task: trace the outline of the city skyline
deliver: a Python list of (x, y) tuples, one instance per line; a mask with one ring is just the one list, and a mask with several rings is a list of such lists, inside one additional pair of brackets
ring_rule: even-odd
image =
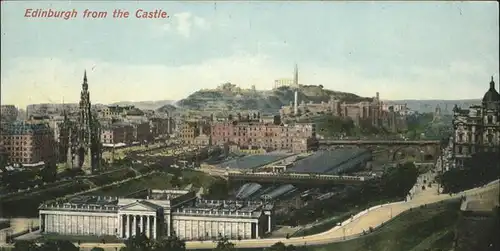
[[(259, 89), (271, 89), (275, 79), (286, 77), (293, 78), (293, 64), (299, 63), (299, 83), (304, 84), (321, 85), (332, 90), (350, 92), (363, 96), (373, 96), (378, 91), (383, 99), (479, 99), (488, 87), (491, 75), (498, 84), (498, 4), (494, 2), (365, 3), (361, 2), (268, 2), (228, 3), (126, 2), (120, 3), (78, 2), (64, 3), (10, 2), (2, 2), (2, 53), (1, 60), (2, 104), (13, 104), (23, 108), (32, 103), (74, 103), (78, 101), (84, 70), (87, 70), (92, 103), (110, 103), (120, 101), (179, 100), (202, 88), (213, 88), (226, 81), (248, 89), (253, 84)], [(164, 20), (112, 19), (95, 20), (78, 18), (67, 20), (32, 18), (25, 18), (24, 13), (27, 8), (35, 9), (76, 10), (81, 13), (86, 9), (111, 11), (124, 8), (133, 14), (136, 9), (153, 10), (159, 8), (169, 13), (170, 18)]]

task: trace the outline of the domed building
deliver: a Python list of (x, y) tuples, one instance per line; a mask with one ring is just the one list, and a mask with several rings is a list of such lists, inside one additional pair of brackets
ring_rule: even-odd
[(500, 95), (495, 88), (495, 83), (492, 76), (489, 84), (489, 88), (484, 95), (481, 104), (472, 106), (467, 109), (462, 109), (456, 105), (453, 110), (454, 117), (453, 120), (454, 131), (453, 142), (453, 152), (456, 166), (460, 167), (463, 166), (464, 160), (471, 157), (473, 153), (485, 151), (487, 152), (494, 151), (498, 151), (500, 146)]

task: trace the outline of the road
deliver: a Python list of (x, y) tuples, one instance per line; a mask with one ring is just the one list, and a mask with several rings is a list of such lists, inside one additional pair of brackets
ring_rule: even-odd
[[(366, 212), (356, 216), (351, 220), (322, 233), (302, 237), (282, 238), (238, 240), (231, 240), (237, 248), (259, 248), (268, 247), (278, 242), (282, 242), (288, 245), (292, 244), (296, 246), (311, 245), (318, 245), (343, 241), (345, 235), (345, 239), (352, 239), (357, 237), (371, 227), (375, 228), (386, 222), (392, 218), (412, 208), (416, 208), (423, 205), (446, 200), (459, 198), (464, 195), (471, 196), (481, 193), (499, 193), (499, 185), (498, 180), (485, 186), (468, 190), (452, 196), (445, 194), (438, 195), (435, 188), (429, 188), (425, 190), (417, 189), (413, 195), (413, 199), (406, 202), (400, 202), (370, 210)], [(216, 243), (209, 241), (188, 241), (186, 244), (187, 249), (215, 249)], [(124, 244), (108, 244), (86, 243), (79, 246), (83, 248), (101, 247), (108, 249), (120, 248)], [(420, 186), (417, 182), (416, 187)]]

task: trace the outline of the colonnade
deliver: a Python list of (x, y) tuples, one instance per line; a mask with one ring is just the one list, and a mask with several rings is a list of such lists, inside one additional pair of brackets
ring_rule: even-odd
[(117, 235), (119, 225), (115, 214), (109, 213), (93, 213), (85, 214), (78, 212), (50, 211), (43, 211), (39, 213), (40, 231), (48, 233), (55, 233), (63, 235)]
[(158, 230), (157, 225), (157, 219), (156, 215), (139, 215), (123, 214), (119, 214), (120, 222), (119, 227), (120, 237), (124, 238), (128, 238), (134, 236), (144, 233), (148, 238), (156, 239)]
[(272, 220), (271, 222), (272, 218), (271, 220), (271, 215), (268, 215), (268, 231), (266, 232), (270, 232), (268, 233), (272, 232)]
[(173, 230), (178, 237), (188, 240), (205, 240), (215, 238), (220, 235), (235, 239), (240, 237), (243, 239), (259, 238), (259, 232), (264, 229), (258, 229), (261, 227), (256, 219), (252, 222), (247, 219), (240, 221), (232, 219), (226, 219), (207, 217), (192, 217), (176, 216), (173, 220)]

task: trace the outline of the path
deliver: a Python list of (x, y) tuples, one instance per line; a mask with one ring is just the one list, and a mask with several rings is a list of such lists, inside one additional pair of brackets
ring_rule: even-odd
[[(460, 198), (462, 195), (471, 196), (484, 193), (499, 193), (499, 185), (498, 180), (485, 186), (468, 190), (452, 196), (445, 194), (438, 195), (435, 189), (424, 190), (414, 196), (413, 200), (406, 202), (399, 202), (365, 211), (355, 216), (353, 220), (349, 220), (334, 228), (322, 233), (301, 237), (281, 238), (237, 240), (231, 240), (237, 248), (259, 248), (268, 247), (278, 242), (282, 242), (287, 245), (291, 244), (296, 246), (311, 245), (318, 245), (344, 241), (344, 235), (346, 239), (353, 239), (359, 237), (363, 232), (363, 230), (367, 230), (371, 227), (375, 228), (386, 222), (392, 218), (411, 208), (416, 208), (423, 205), (441, 201)], [(217, 245), (212, 241), (186, 241), (186, 249), (213, 249)], [(122, 244), (108, 244), (86, 243), (81, 245), (82, 248), (102, 247), (105, 248), (119, 248), (125, 246)]]

